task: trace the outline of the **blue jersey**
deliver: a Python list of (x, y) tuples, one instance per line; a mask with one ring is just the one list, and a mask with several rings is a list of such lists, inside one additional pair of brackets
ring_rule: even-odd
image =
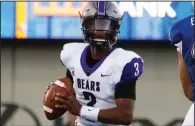
[[(174, 25), (173, 26), (170, 31), (170, 38), (172, 45), (180, 50), (185, 61), (187, 68), (188, 71), (192, 81), (192, 88), (193, 92), (194, 92), (195, 91), (194, 86), (194, 15), (193, 15), (179, 21)], [(193, 98), (195, 101), (195, 97), (194, 93), (193, 94)]]

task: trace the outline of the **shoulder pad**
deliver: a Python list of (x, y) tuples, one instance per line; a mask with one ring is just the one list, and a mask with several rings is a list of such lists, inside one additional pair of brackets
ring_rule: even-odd
[(117, 62), (123, 62), (118, 64), (121, 64), (122, 72), (122, 74), (120, 80), (127, 80), (125, 79), (131, 80), (135, 80), (137, 79), (143, 74), (144, 70), (144, 60), (136, 53), (132, 51), (121, 50), (121, 60)]
[(60, 59), (64, 66), (65, 65), (66, 66), (68, 61), (69, 61), (72, 56), (73, 53), (74, 55), (74, 52), (81, 48), (83, 48), (87, 46), (87, 44), (85, 43), (69, 43), (64, 45), (62, 50), (60, 54)]

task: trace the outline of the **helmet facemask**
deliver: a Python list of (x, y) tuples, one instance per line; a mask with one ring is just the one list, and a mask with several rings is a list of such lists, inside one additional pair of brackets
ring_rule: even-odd
[(118, 34), (119, 32), (121, 19), (115, 19), (111, 17), (103, 15), (94, 15), (96, 16), (82, 17), (81, 15), (81, 23), (82, 27), (81, 29), (83, 32), (84, 41), (94, 46), (100, 47), (102, 48), (106, 48), (111, 47), (117, 42)]

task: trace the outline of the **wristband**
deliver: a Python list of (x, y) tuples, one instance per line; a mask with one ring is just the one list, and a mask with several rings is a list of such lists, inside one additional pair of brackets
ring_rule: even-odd
[(100, 110), (101, 109), (92, 107), (86, 106), (82, 106), (81, 110), (80, 111), (80, 116), (88, 120), (95, 121), (99, 120), (98, 119), (98, 115)]

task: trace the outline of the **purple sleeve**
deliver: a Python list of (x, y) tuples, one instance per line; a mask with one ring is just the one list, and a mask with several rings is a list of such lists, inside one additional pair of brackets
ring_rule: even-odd
[(125, 65), (122, 72), (121, 79), (119, 80), (123, 81), (123, 80), (127, 81), (131, 81), (136, 80), (143, 74), (144, 70), (144, 63), (142, 59), (140, 58), (133, 58), (130, 62)]
[(129, 98), (135, 100), (136, 98), (136, 80), (143, 74), (144, 70), (144, 63), (142, 59), (140, 58), (133, 58), (130, 62), (125, 65), (122, 71), (122, 74), (120, 80), (116, 85), (115, 92), (115, 99), (120, 98)]

